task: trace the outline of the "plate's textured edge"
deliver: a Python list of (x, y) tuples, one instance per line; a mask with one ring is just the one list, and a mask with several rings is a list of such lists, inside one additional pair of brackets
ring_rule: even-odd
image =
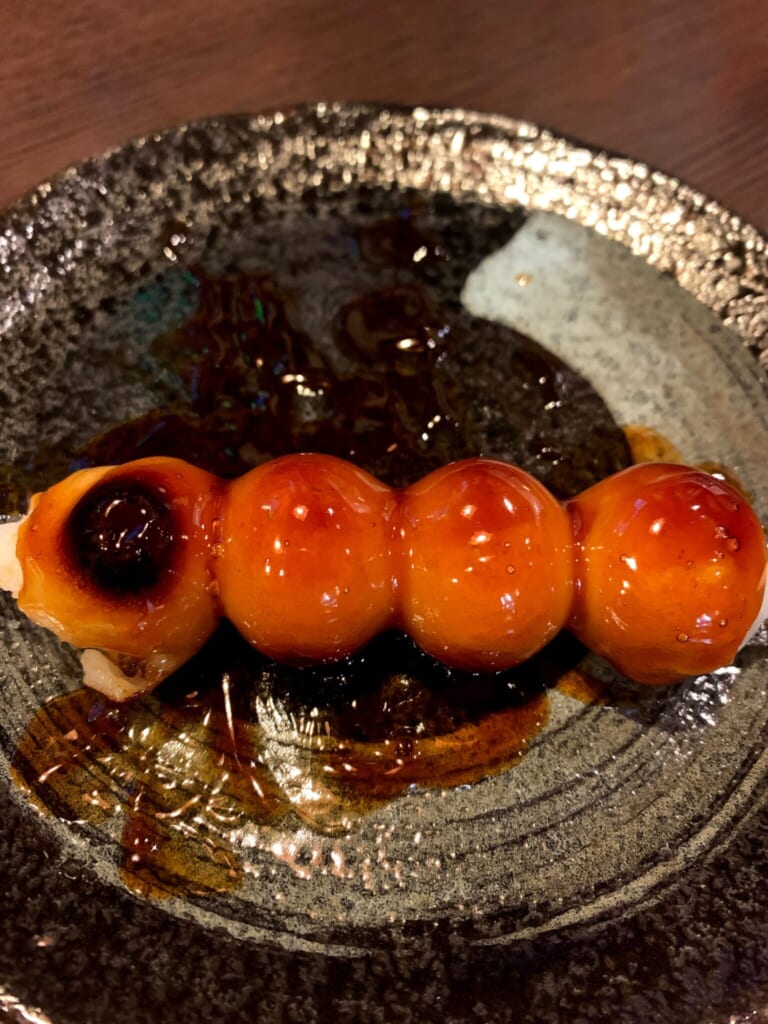
[[(397, 174), (397, 185), (459, 192), (470, 190), (490, 202), (506, 205), (517, 203), (561, 214), (623, 244), (650, 263), (675, 277), (682, 286), (715, 312), (762, 358), (768, 326), (768, 262), (766, 240), (760, 231), (693, 187), (631, 158), (613, 155), (565, 138), (527, 121), (457, 109), (389, 108), (368, 104), (318, 103), (275, 113), (207, 118), (136, 139), (99, 157), (68, 168), (51, 180), (40, 185), (0, 216), (0, 268), (10, 275), (14, 261), (35, 250), (36, 239), (26, 232), (30, 219), (56, 213), (59, 197), (83, 189), (91, 171), (108, 165), (127, 151), (163, 146), (223, 125), (262, 137), (274, 127), (298, 135), (302, 126), (321, 122), (326, 133), (345, 137), (354, 150), (346, 180), (364, 180), (368, 169), (376, 168), (377, 180), (386, 180), (387, 153), (380, 148), (383, 141), (408, 157), (405, 173)], [(13, 309), (0, 320), (0, 336)]]
[(348, 141), (350, 154), (366, 153), (365, 159), (350, 172), (350, 180), (364, 181), (370, 169), (376, 182), (385, 179), (386, 149), (376, 149), (383, 137), (411, 155), (406, 172), (392, 177), (392, 184), (478, 195), (490, 203), (518, 204), (562, 214), (623, 244), (650, 263), (670, 274), (740, 334), (763, 366), (764, 338), (768, 324), (768, 268), (765, 239), (758, 231), (694, 189), (630, 159), (594, 151), (526, 122), (459, 110), (389, 109), (366, 105), (319, 104), (281, 113), (208, 119), (138, 139), (101, 157), (65, 171), (49, 183), (44, 183), (0, 217), (0, 295), (10, 301), (0, 311), (0, 333), (14, 322), (14, 309), (36, 303), (52, 282), (41, 280), (13, 292), (14, 266), (28, 258), (37, 259), (47, 240), (30, 230), (33, 219), (56, 224), (61, 234), (71, 225), (75, 244), (59, 255), (63, 276), (76, 262), (90, 258), (87, 248), (78, 249), (78, 211), (62, 207), (90, 184), (97, 188), (98, 171), (129, 149), (138, 155), (146, 147), (165, 147), (215, 128), (230, 126), (238, 133), (264, 136), (276, 127), (300, 134), (302, 127), (321, 121), (329, 135), (337, 124), (339, 135)]

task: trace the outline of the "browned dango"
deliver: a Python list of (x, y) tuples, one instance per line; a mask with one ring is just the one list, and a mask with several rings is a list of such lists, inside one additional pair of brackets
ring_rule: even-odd
[(225, 615), (256, 649), (277, 660), (302, 664), (343, 659), (384, 629), (401, 628), (438, 661), (465, 671), (498, 671), (530, 658), (565, 627), (636, 682), (666, 683), (728, 664), (762, 618), (766, 576), (766, 547), (760, 522), (744, 496), (716, 476), (684, 466), (646, 463), (613, 475), (562, 505), (529, 473), (494, 459), (470, 459), (445, 466), (406, 488), (390, 488), (350, 462), (328, 456), (304, 454), (272, 460), (229, 483), (178, 460), (159, 456), (116, 467), (79, 471), (34, 499), (28, 517), (5, 528), (0, 583), (16, 595), (22, 612), (82, 649), (86, 683), (119, 700), (151, 688), (193, 656)]
[(29, 515), (21, 522), (3, 526), (8, 540), (16, 545), (17, 563), (10, 552), (0, 573), (0, 584), (18, 595), (19, 606), (30, 618), (77, 647), (85, 649), (83, 657), (86, 681), (120, 699), (157, 684), (190, 658), (213, 632), (221, 616), (211, 570), (212, 546), (216, 539), (219, 485), (218, 479), (178, 459), (145, 459), (125, 466), (81, 470), (31, 500)]

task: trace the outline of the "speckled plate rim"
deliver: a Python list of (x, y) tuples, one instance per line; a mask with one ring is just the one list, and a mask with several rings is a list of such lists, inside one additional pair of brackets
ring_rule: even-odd
[[(755, 357), (762, 386), (768, 386), (765, 336), (768, 329), (768, 242), (759, 230), (706, 195), (675, 178), (628, 157), (597, 149), (526, 121), (458, 109), (411, 108), (349, 103), (321, 103), (295, 106), (280, 112), (251, 115), (229, 115), (202, 119), (139, 137), (111, 148), (97, 158), (101, 163), (128, 148), (140, 149), (150, 141), (161, 144), (172, 140), (176, 132), (227, 123), (264, 128), (269, 121), (276, 126), (315, 112), (319, 116), (354, 111), (364, 120), (394, 113), (411, 118), (414, 125), (426, 131), (455, 129), (456, 148), (459, 152), (469, 134), (478, 129), (495, 133), (499, 160), (508, 157), (512, 141), (521, 146), (527, 172), (540, 173), (540, 187), (533, 192), (522, 185), (505, 188), (504, 202), (561, 214), (619, 242), (653, 266), (673, 276), (679, 284), (718, 315), (725, 324), (735, 330)], [(18, 238), (18, 226), (35, 219), (69, 177), (87, 172), (89, 160), (71, 166), (34, 188), (0, 215), (0, 258), (14, 236)], [(639, 229), (633, 215), (640, 201), (652, 202), (659, 190), (669, 193), (671, 210), (651, 236)], [(595, 203), (586, 213), (569, 202), (569, 196), (589, 190), (589, 170), (613, 186), (613, 204)], [(0, 1008), (20, 1019), (47, 1019), (37, 1010), (27, 1009), (0, 987)], [(397, 185), (416, 188), (434, 187), (434, 179), (414, 174), (412, 182), (398, 179)], [(536, 144), (543, 139), (553, 148), (553, 157), (542, 165)], [(0, 340), (13, 321), (13, 309), (0, 312)], [(687, 220), (674, 209), (675, 201), (688, 211)], [(489, 192), (486, 200), (492, 204), (501, 200)]]
[[(251, 114), (228, 114), (201, 118), (137, 136), (98, 155), (74, 163), (27, 192), (0, 215), (0, 258), (10, 252), (9, 239), (18, 234), (13, 224), (36, 218), (68, 178), (86, 174), (95, 159), (102, 164), (121, 152), (170, 141), (181, 131), (206, 129), (224, 123), (262, 130), (270, 124), (279, 127), (307, 116), (326, 117), (344, 113), (354, 114), (364, 121), (394, 115), (409, 118), (416, 128), (444, 131), (452, 126), (455, 130), (452, 152), (460, 153), (468, 137), (479, 130), (496, 133), (493, 155), (500, 159), (509, 158), (512, 143), (521, 146), (522, 168), (540, 174), (540, 186), (531, 193), (522, 182), (506, 188), (501, 198), (479, 183), (477, 193), (490, 203), (504, 202), (561, 214), (621, 244), (653, 266), (670, 275), (739, 334), (759, 358), (766, 349), (768, 328), (768, 237), (742, 217), (729, 211), (721, 203), (679, 179), (640, 161), (554, 131), (530, 121), (467, 109), (346, 102), (322, 102), (293, 105), (282, 110)], [(595, 202), (586, 215), (569, 200), (571, 194), (589, 192), (589, 167), (613, 188), (613, 203)], [(648, 236), (633, 216), (639, 207), (651, 203), (662, 189), (673, 197), (655, 232)], [(434, 187), (435, 168), (429, 168), (397, 182), (404, 187)], [(535, 144), (542, 140), (552, 147), (552, 157), (544, 161)], [(8, 314), (0, 322), (0, 338), (9, 325)], [(443, 168), (445, 183), (450, 185), (450, 169)], [(690, 215), (686, 221), (682, 215), (684, 206)]]

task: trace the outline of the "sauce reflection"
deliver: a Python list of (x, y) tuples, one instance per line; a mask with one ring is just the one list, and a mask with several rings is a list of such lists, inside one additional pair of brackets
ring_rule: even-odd
[(475, 783), (518, 762), (545, 725), (550, 711), (547, 691), (580, 657), (576, 644), (564, 636), (520, 669), (492, 676), (454, 674), (436, 665), (399, 633), (380, 638), (352, 660), (323, 670), (288, 669), (262, 659), (225, 626), (193, 662), (154, 694), (130, 704), (116, 705), (85, 689), (56, 698), (39, 709), (19, 745), (12, 768), (17, 781), (42, 808), (64, 821), (89, 825), (106, 834), (119, 833), (122, 877), (132, 891), (154, 898), (230, 891), (241, 883), (245, 867), (244, 837), (260, 826), (306, 826), (323, 835), (345, 834), (359, 818), (414, 787), (448, 787)]

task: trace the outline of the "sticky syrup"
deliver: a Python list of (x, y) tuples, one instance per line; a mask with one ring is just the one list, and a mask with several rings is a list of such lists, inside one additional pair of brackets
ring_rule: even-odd
[[(686, 461), (677, 447), (662, 433), (654, 428), (634, 424), (623, 427), (634, 463), (651, 462), (685, 463)], [(696, 464), (696, 468), (721, 480), (741, 493), (751, 502), (752, 497), (735, 472), (730, 468), (719, 462), (713, 461), (704, 461)]]
[[(12, 767), (16, 780), (39, 805), (66, 821), (119, 831), (121, 876), (131, 890), (150, 897), (230, 891), (241, 883), (248, 845), (237, 839), (261, 827), (303, 824), (325, 834), (343, 833), (360, 816), (416, 786), (453, 786), (471, 783), (517, 763), (546, 723), (549, 713), (548, 692), (562, 668), (580, 654), (567, 636), (519, 669), (493, 677), (455, 674), (439, 668), (401, 634), (379, 638), (365, 651), (341, 665), (313, 671), (286, 668), (264, 661), (227, 626), (203, 651), (152, 696), (119, 706), (84, 688), (57, 698), (40, 707), (19, 745)], [(230, 670), (221, 674), (222, 658)]]

